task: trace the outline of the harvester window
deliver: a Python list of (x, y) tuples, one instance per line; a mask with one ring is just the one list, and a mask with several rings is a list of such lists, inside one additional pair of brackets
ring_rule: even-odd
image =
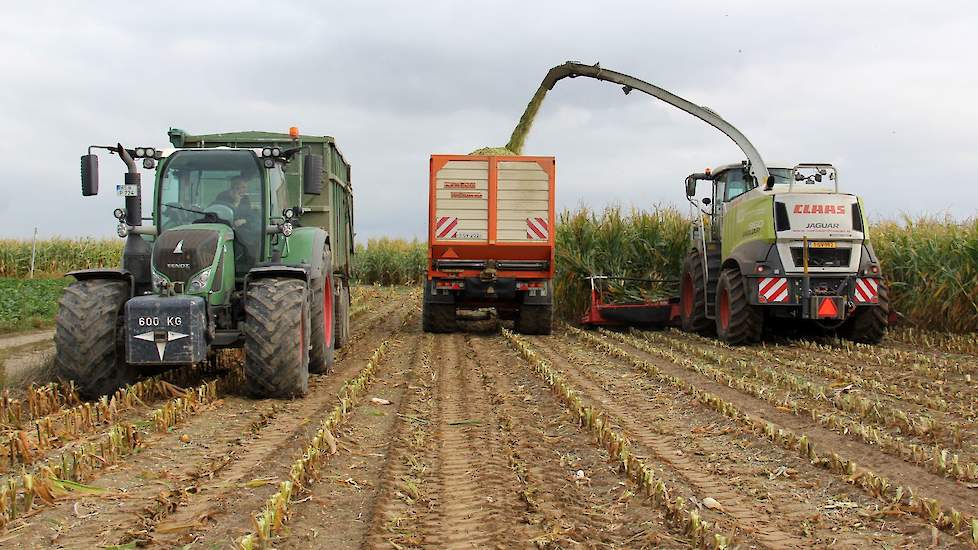
[(728, 171), (721, 176), (724, 182), (724, 201), (729, 201), (739, 196), (749, 190), (743, 171), (738, 169), (728, 170)]

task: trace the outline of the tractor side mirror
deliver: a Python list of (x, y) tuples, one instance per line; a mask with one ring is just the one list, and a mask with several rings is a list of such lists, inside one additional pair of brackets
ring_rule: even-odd
[(685, 183), (686, 187), (686, 197), (693, 197), (696, 192), (696, 180), (692, 178), (687, 178)]
[(81, 171), (81, 188), (83, 196), (93, 196), (98, 194), (98, 157), (94, 154), (81, 155), (80, 163)]
[(303, 192), (306, 194), (320, 195), (322, 191), (323, 167), (323, 159), (321, 155), (308, 154), (303, 157), (303, 178), (302, 182)]

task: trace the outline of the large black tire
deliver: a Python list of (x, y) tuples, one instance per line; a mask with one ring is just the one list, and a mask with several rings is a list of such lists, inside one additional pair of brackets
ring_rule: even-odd
[(334, 349), (340, 349), (348, 343), (350, 332), (350, 321), (349, 317), (350, 311), (350, 294), (348, 286), (342, 285), (338, 297), (336, 297), (336, 306), (335, 325), (334, 332), (335, 336)]
[(455, 332), (458, 328), (456, 309), (455, 304), (439, 304), (424, 302), (422, 305), (422, 327), (424, 332), (435, 333), (448, 333)]
[(680, 304), (680, 314), (683, 331), (707, 334), (714, 330), (714, 323), (706, 316), (707, 293), (703, 270), (702, 258), (699, 252), (694, 251), (687, 256), (682, 266)]
[(880, 283), (878, 289), (878, 306), (863, 306), (857, 307), (852, 316), (839, 328), (839, 335), (846, 339), (865, 344), (878, 344), (882, 342), (889, 324), (889, 315), (890, 309), (888, 297), (888, 290), (884, 284)]
[(310, 339), (308, 307), (305, 284), (302, 280), (282, 278), (267, 278), (250, 283), (246, 300), (246, 320), (244, 324), (245, 350), (244, 374), (247, 391), (255, 397), (267, 397), (282, 398), (305, 395), (308, 390), (308, 343)]
[(308, 371), (312, 373), (319, 374), (326, 374), (331, 371), (334, 363), (334, 349), (336, 330), (336, 317), (335, 294), (333, 293), (331, 259), (328, 253), (324, 253), (322, 270), (319, 278), (311, 281), (310, 312), (310, 319), (311, 333)]
[(56, 319), (55, 341), (56, 345), (55, 364), (56, 375), (62, 379), (74, 382), (81, 396), (87, 399), (94, 399), (109, 394), (138, 379), (138, 370), (125, 362), (124, 339), (124, 305), (131, 295), (128, 282), (116, 280), (87, 280), (72, 283), (65, 290), (59, 301), (59, 308)]
[(548, 335), (552, 333), (553, 313), (553, 309), (551, 304), (541, 305), (527, 305), (523, 304), (520, 308), (514, 324), (515, 331), (522, 334), (541, 335)]
[(717, 283), (716, 302), (716, 326), (717, 336), (728, 344), (737, 345), (760, 341), (763, 330), (763, 315), (759, 308), (749, 303), (745, 281), (739, 269), (735, 267), (730, 267), (722, 270)]

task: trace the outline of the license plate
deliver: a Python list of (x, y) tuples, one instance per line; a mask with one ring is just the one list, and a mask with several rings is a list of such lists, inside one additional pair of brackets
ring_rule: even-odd
[(832, 249), (837, 248), (837, 243), (830, 241), (814, 241), (808, 243), (809, 248), (818, 249)]

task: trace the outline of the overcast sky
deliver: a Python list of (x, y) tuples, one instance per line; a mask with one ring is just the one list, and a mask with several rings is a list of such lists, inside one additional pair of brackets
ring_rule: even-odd
[[(467, 153), (479, 147), (504, 144), (530, 96), (549, 68), (568, 59), (594, 63), (644, 79), (718, 112), (750, 138), (767, 160), (785, 162), (828, 161), (838, 166), (843, 188), (862, 195), (874, 219), (926, 213), (968, 218), (978, 214), (978, 182), (973, 171), (978, 150), (978, 7), (973, 1), (943, 2), (505, 2), (490, 2), (249, 2), (5, 3), (0, 24), (0, 214), (0, 237), (27, 237), (37, 225), (42, 236), (106, 236), (115, 233), (111, 210), (122, 203), (113, 191), (124, 170), (116, 157), (102, 157), (102, 194), (94, 199), (79, 196), (79, 157), (90, 143), (167, 146), (166, 129), (173, 126), (197, 133), (248, 130), (285, 131), (295, 124), (305, 133), (333, 135), (353, 167), (358, 239), (377, 236), (424, 237), (428, 156), (432, 153)], [(581, 79), (561, 81), (546, 99), (524, 152), (557, 157), (559, 206), (684, 204), (682, 181), (688, 173), (743, 158), (736, 145), (704, 123), (639, 93), (625, 96), (612, 84)]]

